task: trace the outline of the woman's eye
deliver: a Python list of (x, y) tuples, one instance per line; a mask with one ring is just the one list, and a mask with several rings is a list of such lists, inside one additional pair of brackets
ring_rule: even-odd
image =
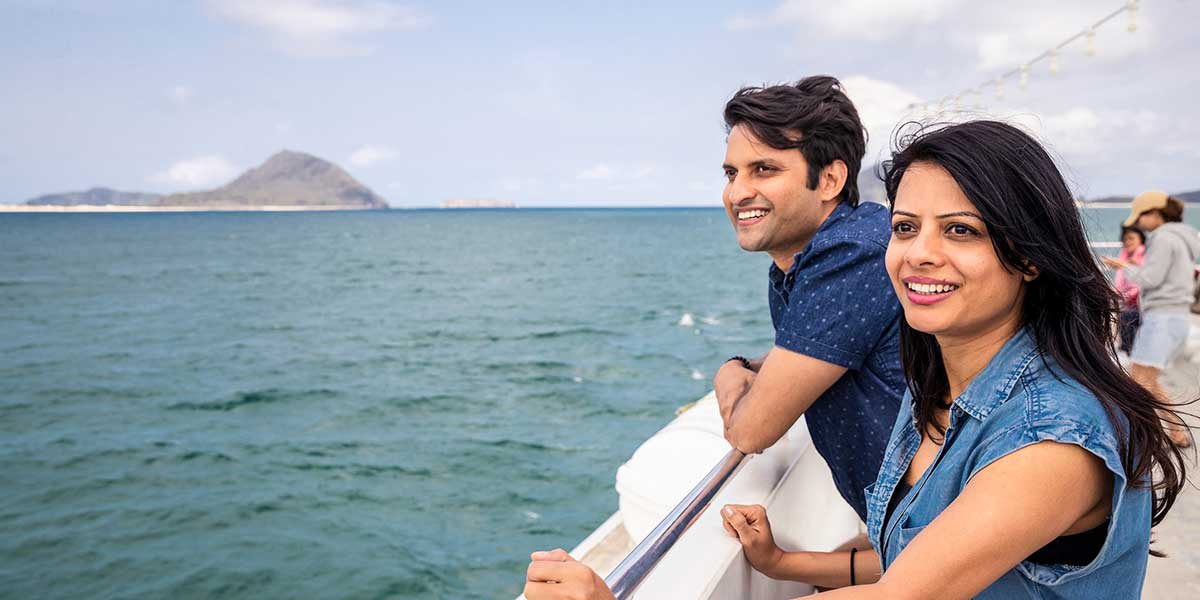
[(947, 229), (948, 233), (953, 235), (962, 237), (975, 235), (977, 232), (971, 227), (961, 224), (951, 224)]
[(892, 226), (893, 234), (903, 234), (912, 233), (916, 231), (915, 227), (911, 223), (902, 221), (897, 223)]

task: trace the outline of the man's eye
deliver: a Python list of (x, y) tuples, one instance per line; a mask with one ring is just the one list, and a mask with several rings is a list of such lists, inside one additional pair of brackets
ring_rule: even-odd
[(736, 171), (730, 170), (725, 170), (724, 173), (725, 178), (729, 181), (733, 181), (736, 176)]
[(761, 173), (769, 172), (774, 170), (774, 168), (766, 165), (760, 165), (755, 168), (756, 172)]

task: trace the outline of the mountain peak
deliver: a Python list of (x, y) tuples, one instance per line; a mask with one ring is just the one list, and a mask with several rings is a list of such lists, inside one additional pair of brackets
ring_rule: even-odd
[(274, 154), (259, 166), (249, 170), (227, 185), (207, 192), (176, 194), (163, 198), (160, 203), (167, 205), (277, 206), (337, 207), (342, 208), (387, 208), (386, 202), (335, 164), (310, 154), (285, 149)]

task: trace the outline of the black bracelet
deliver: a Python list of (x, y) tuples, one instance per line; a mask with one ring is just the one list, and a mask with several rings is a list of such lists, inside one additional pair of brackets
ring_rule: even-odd
[(743, 367), (748, 370), (753, 370), (750, 361), (746, 358), (740, 355), (736, 355), (727, 359), (725, 362), (736, 361), (740, 362)]
[(850, 586), (856, 586), (855, 563), (855, 555), (857, 551), (857, 548), (851, 548), (850, 553)]

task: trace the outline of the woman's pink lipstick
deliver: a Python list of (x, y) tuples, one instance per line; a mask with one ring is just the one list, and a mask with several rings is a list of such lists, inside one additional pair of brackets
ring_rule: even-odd
[[(902, 279), (908, 299), (913, 303), (919, 305), (932, 305), (948, 297), (958, 289), (958, 285), (948, 281), (919, 276), (913, 276)], [(908, 284), (921, 285), (943, 285), (954, 286), (954, 288), (948, 291), (935, 293), (923, 293), (915, 291), (908, 286)]]

